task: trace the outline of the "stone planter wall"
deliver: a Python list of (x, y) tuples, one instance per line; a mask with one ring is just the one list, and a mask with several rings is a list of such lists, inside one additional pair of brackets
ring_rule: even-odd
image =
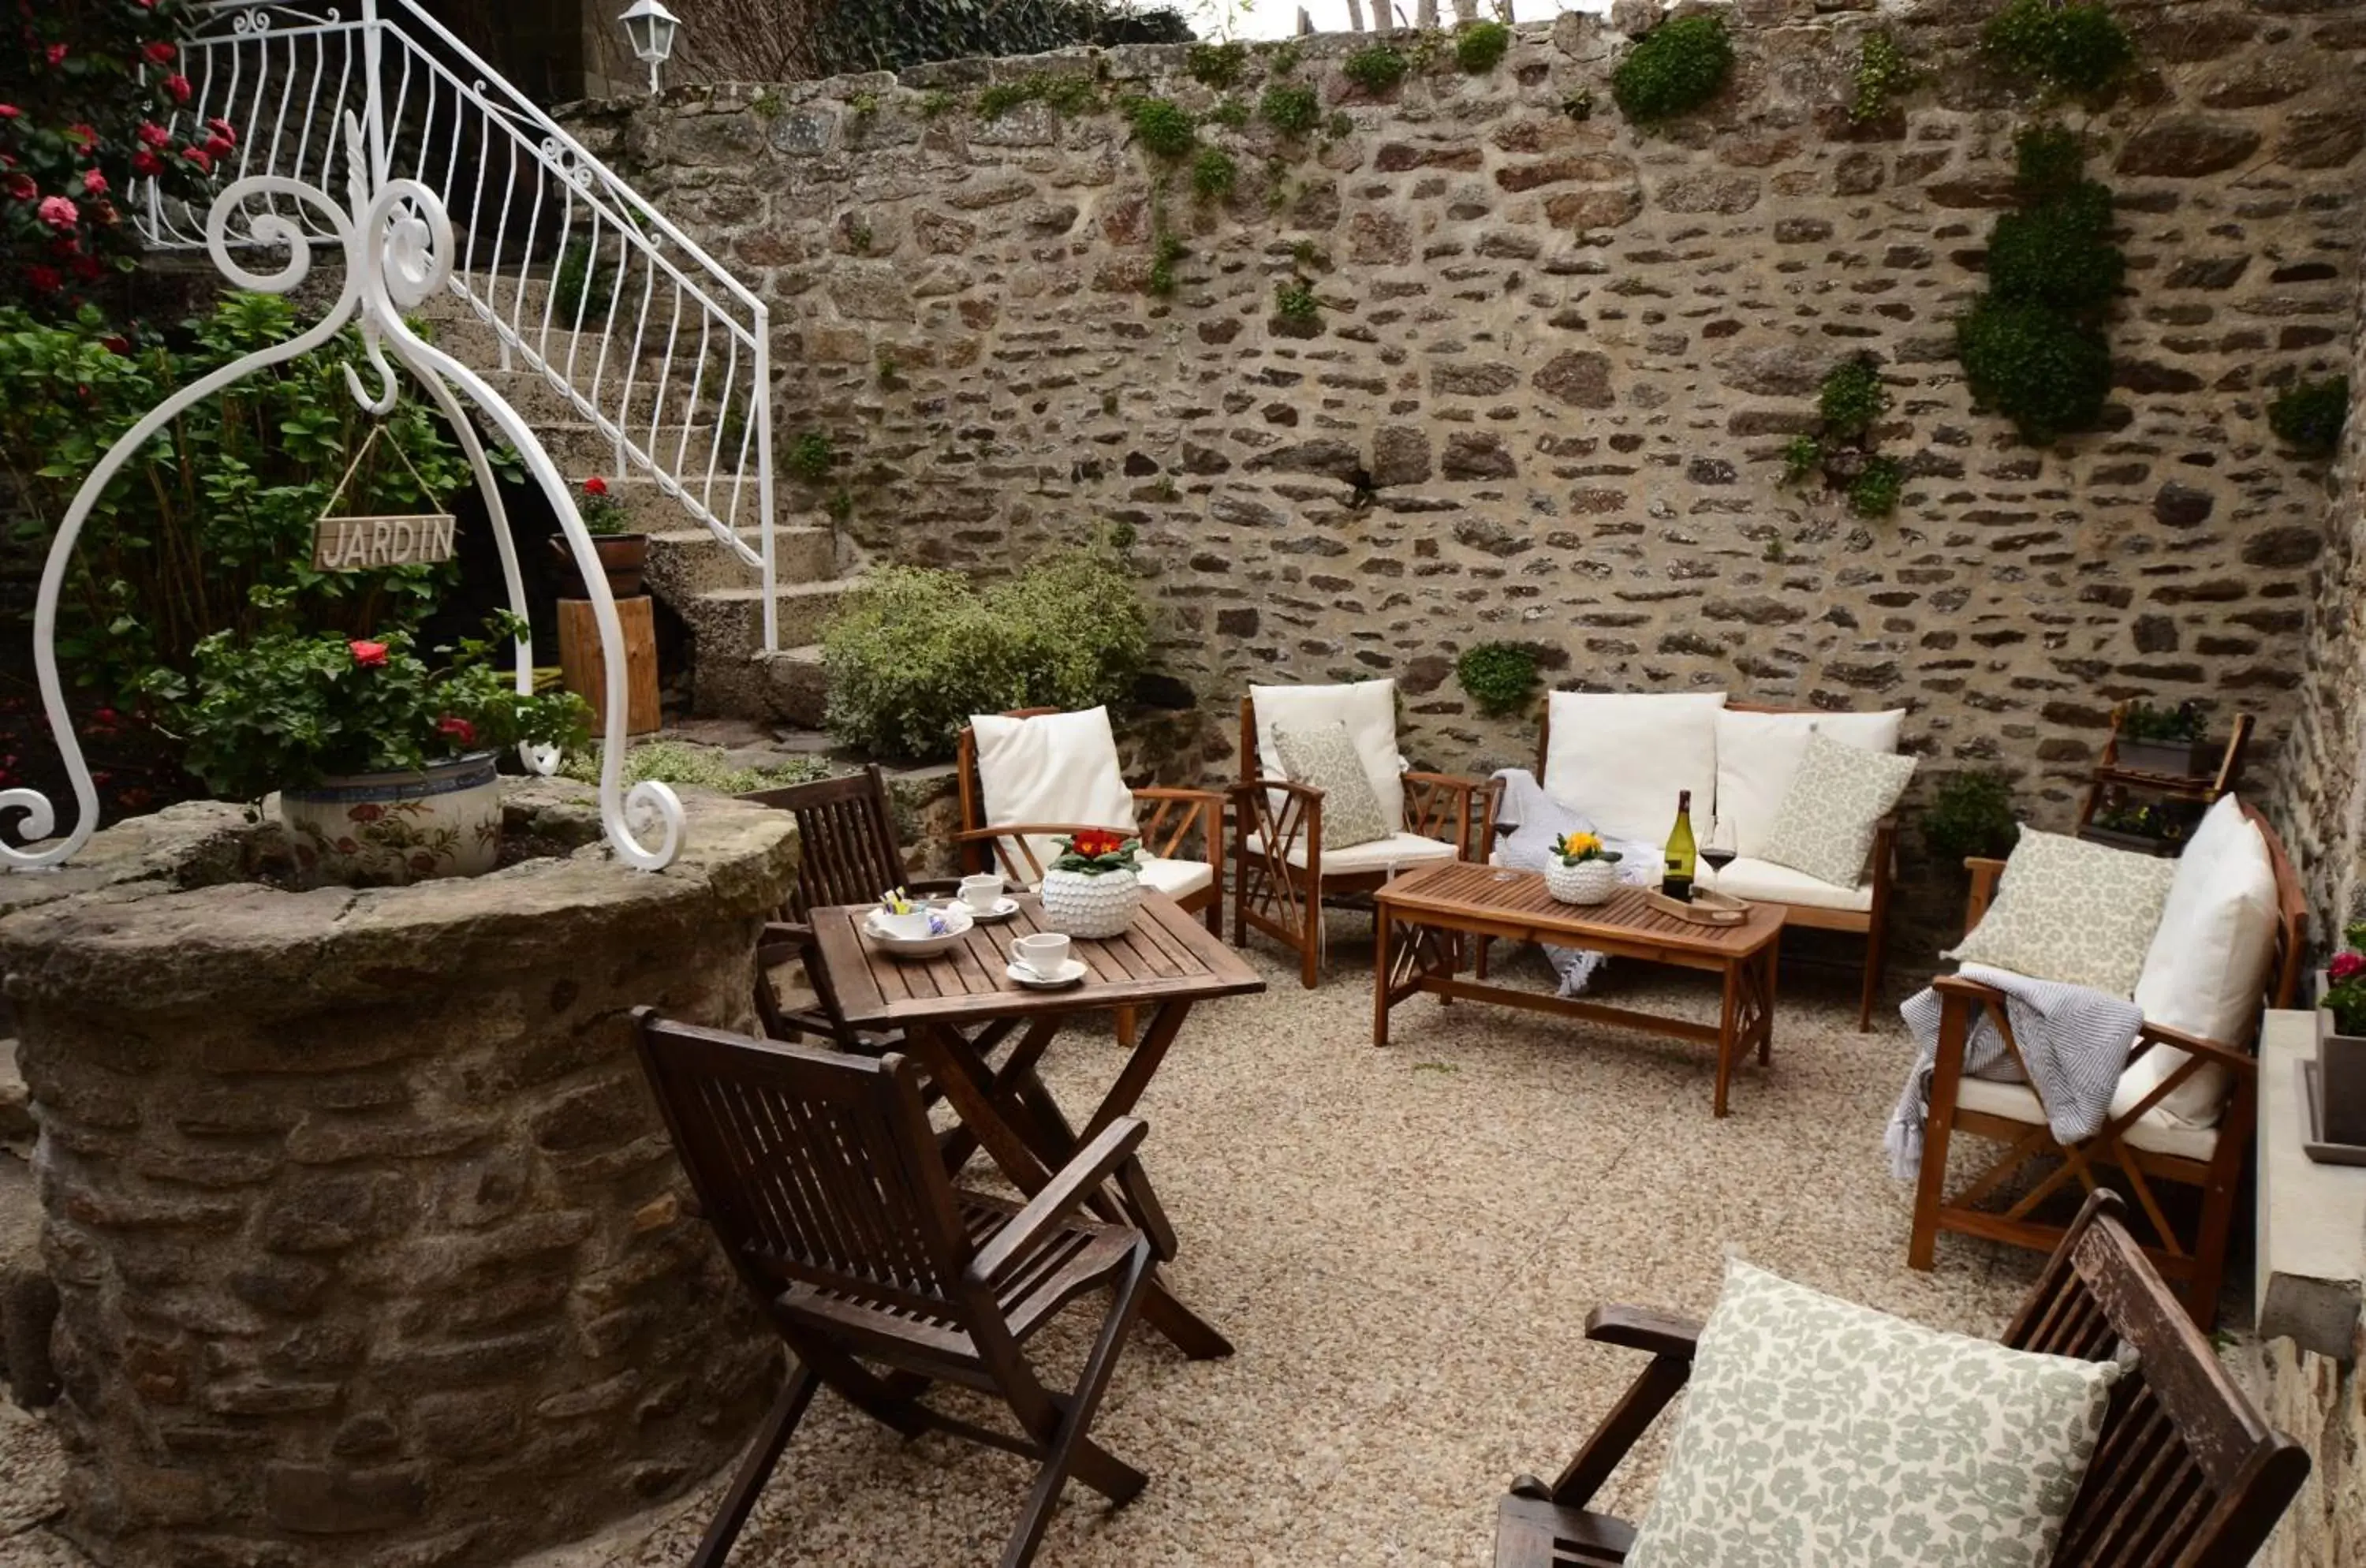
[(677, 1214), (679, 1170), (635, 1060), (627, 1009), (645, 1002), (696, 1022), (749, 1025), (756, 930), (794, 875), (794, 828), (782, 813), (693, 795), (684, 857), (662, 874), (635, 874), (610, 861), (580, 786), (537, 784), (510, 792), (511, 823), (587, 847), (472, 880), (387, 890), (288, 893), (231, 877), (269, 836), (229, 806), (189, 805), (102, 833), (63, 876), (7, 879), (0, 936), (36, 1115), (47, 1256), (63, 1298), (57, 1338), (72, 1472), (63, 1530), (104, 1564), (429, 1565), (492, 1562), (571, 1538), (684, 1490), (733, 1456), (778, 1378), (779, 1351), (704, 1227)]
[(2267, 1548), (2255, 1561), (2255, 1568), (2339, 1568), (2366, 1560), (2366, 1387), (2354, 1366), (2295, 1348), (2291, 1339), (2280, 1338), (2248, 1348), (2248, 1365), (2238, 1364), (2270, 1425), (2294, 1437), (2310, 1450), (2314, 1462), (2311, 1476)]

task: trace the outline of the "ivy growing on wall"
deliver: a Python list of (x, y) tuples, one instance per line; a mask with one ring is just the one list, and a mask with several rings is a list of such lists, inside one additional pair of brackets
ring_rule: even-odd
[(1786, 479), (1797, 483), (1814, 478), (1843, 494), (1852, 512), (1865, 518), (1886, 516), (1896, 509), (1905, 475), (1898, 460), (1878, 454), (1878, 423), (1890, 405), (1891, 398), (1871, 355), (1858, 355), (1842, 362), (1826, 374), (1820, 389), (1817, 422), (1813, 430), (1795, 437), (1785, 448)]
[(1459, 658), (1456, 669), (1458, 682), (1483, 715), (1498, 716), (1516, 712), (1527, 705), (1540, 680), (1534, 650), (1525, 645), (1504, 642), (1487, 642), (1470, 647)]
[(1734, 62), (1734, 51), (1722, 17), (1704, 12), (1666, 22), (1636, 41), (1612, 71), (1613, 96), (1622, 112), (1638, 124), (1650, 125), (1692, 111), (1711, 100), (1723, 86)]
[(2349, 384), (2347, 377), (2336, 376), (2325, 378), (2302, 380), (2285, 389), (2272, 400), (2267, 412), (2272, 433), (2296, 451), (2310, 456), (2326, 456), (2337, 449), (2349, 406)]
[(1897, 96), (1910, 90), (1921, 77), (1889, 31), (1880, 28), (1865, 37), (1852, 75), (1853, 96), (1848, 113), (1853, 121), (1863, 123), (1879, 118), (1888, 111)]
[(2132, 37), (2101, 0), (2012, 0), (1982, 28), (1982, 51), (2005, 72), (2041, 86), (2085, 97), (2098, 96), (2118, 83), (2132, 68), (2135, 56)]
[(2026, 128), (2016, 140), (2015, 209), (2000, 215), (1989, 240), (1989, 288), (1957, 322), (1957, 349), (1975, 403), (2011, 418), (2026, 440), (2042, 445), (2097, 423), (2111, 384), (2111, 360), (2105, 323), (2110, 304), (2121, 288), (2126, 260), (2112, 239), (2112, 200), (2110, 189), (2084, 176), (2085, 149), (2077, 133), (2056, 125)]

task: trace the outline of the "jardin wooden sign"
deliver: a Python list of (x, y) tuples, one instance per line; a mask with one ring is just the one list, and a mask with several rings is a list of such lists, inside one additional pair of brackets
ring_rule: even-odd
[(456, 552), (456, 517), (445, 514), (326, 517), (316, 524), (313, 568), (327, 571), (345, 571), (440, 562), (451, 559)]

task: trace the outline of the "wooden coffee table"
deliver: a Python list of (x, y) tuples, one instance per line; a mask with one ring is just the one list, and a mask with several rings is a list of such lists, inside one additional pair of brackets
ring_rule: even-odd
[[(1550, 898), (1540, 874), (1452, 861), (1422, 866), (1377, 891), (1374, 1045), (1387, 1045), (1390, 1009), (1421, 992), (1549, 1012), (1716, 1044), (1715, 1116), (1727, 1115), (1729, 1085), (1736, 1064), (1754, 1046), (1762, 1066), (1770, 1060), (1783, 908), (1761, 903), (1737, 926), (1696, 925), (1651, 908), (1640, 888), (1624, 886), (1602, 906), (1571, 906)], [(1485, 939), (1532, 942), (1719, 974), (1724, 987), (1721, 1017), (1716, 1025), (1487, 983), (1482, 964), (1472, 978), (1462, 978), (1464, 948)]]

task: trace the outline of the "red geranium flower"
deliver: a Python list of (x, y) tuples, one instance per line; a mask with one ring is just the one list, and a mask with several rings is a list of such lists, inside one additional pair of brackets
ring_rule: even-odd
[(348, 644), (356, 666), (364, 668), (383, 667), (388, 662), (389, 649), (384, 643), (364, 640), (354, 640)]
[(446, 716), (438, 720), (435, 727), (439, 733), (451, 739), (461, 746), (473, 745), (476, 739), (475, 727), (469, 720), (455, 716)]
[(2366, 955), (2353, 950), (2349, 950), (2335, 954), (2328, 964), (2327, 971), (2329, 979), (2337, 985), (2347, 983), (2366, 974)]
[(609, 488), (604, 479), (599, 476), (593, 476), (583, 481), (581, 488), (585, 494), (591, 496), (603, 496), (608, 493)]

